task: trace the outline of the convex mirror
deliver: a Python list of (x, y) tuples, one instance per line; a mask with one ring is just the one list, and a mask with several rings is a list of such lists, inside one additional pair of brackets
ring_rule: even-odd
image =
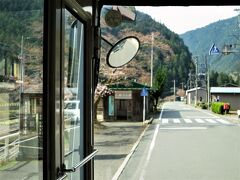
[(136, 37), (132, 36), (129, 36), (124, 38), (119, 41), (114, 45), (112, 47), (108, 53), (107, 56), (106, 60), (108, 65), (113, 68), (117, 68), (122, 66), (130, 62), (136, 55), (139, 49), (140, 45), (140, 41)]

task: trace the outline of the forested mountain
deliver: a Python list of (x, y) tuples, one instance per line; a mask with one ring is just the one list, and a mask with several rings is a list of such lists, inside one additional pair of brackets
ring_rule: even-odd
[[(43, 30), (43, 5), (41, 0), (32, 0), (29, 4), (29, 0), (10, 0), (1, 0), (0, 3), (0, 61), (0, 69), (5, 69), (5, 75), (2, 71), (0, 74), (0, 80), (8, 78), (13, 75), (12, 74), (11, 64), (14, 60), (18, 65), (22, 59), (26, 65), (24, 65), (25, 71), (25, 82), (37, 78), (42, 75), (39, 74), (42, 70), (42, 52)], [(21, 52), (22, 54), (23, 57), (21, 57)]]
[(153, 49), (153, 74), (155, 75), (158, 69), (164, 67), (167, 69), (167, 82), (165, 87), (166, 91), (170, 91), (170, 88), (173, 87), (173, 80), (176, 80), (176, 86), (182, 87), (179, 84), (187, 82), (188, 74), (190, 69), (194, 69), (194, 66), (191, 60), (191, 55), (188, 50), (183, 41), (178, 35), (171, 31), (165, 26), (153, 20), (150, 16), (140, 12), (137, 12), (136, 22), (131, 23), (127, 22), (122, 24), (116, 28), (102, 27), (102, 36), (107, 39), (114, 44), (118, 40), (122, 38), (127, 36), (132, 35), (136, 36), (140, 41), (140, 49), (136, 57), (128, 64), (121, 68), (117, 69), (111, 69), (105, 66), (105, 59), (108, 46), (103, 42), (101, 65), (102, 64), (100, 71), (100, 81), (113, 82), (120, 81), (126, 79), (131, 80), (135, 80), (140, 83), (150, 85), (150, 66), (152, 38), (152, 33), (154, 34)]
[(227, 55), (222, 54), (209, 56), (209, 51), (214, 42), (220, 51), (224, 51), (225, 45), (232, 46), (231, 51), (240, 51), (240, 47), (239, 43), (240, 37), (240, 30), (237, 17), (233, 17), (228, 19), (219, 21), (198, 29), (187, 32), (179, 36), (184, 40), (184, 42), (188, 47), (193, 56), (199, 56), (199, 62), (205, 63), (203, 57), (206, 57), (209, 61), (211, 65), (210, 68), (213, 70), (220, 72), (231, 73), (236, 74), (240, 69), (240, 53), (231, 53)]
[[(172, 32), (165, 26), (155, 21), (148, 15), (138, 12), (137, 13), (137, 17), (135, 22), (131, 23), (128, 22), (122, 23), (118, 28), (102, 27), (102, 36), (109, 40), (113, 44), (122, 38), (131, 35), (136, 36), (140, 41), (140, 49), (137, 55), (129, 64), (117, 69), (112, 69), (106, 66), (106, 53), (111, 47), (102, 41), (102, 52), (100, 68), (100, 82), (115, 82), (123, 80), (135, 80), (140, 83), (150, 85), (150, 73), (152, 36), (152, 32), (154, 34), (153, 59), (153, 75), (155, 75), (158, 69), (164, 67), (167, 71), (167, 82), (165, 87), (168, 92), (173, 85), (173, 80), (177, 81), (175, 85), (181, 87), (180, 83), (185, 83), (187, 82), (189, 70), (194, 68), (188, 48), (184, 44), (183, 40), (176, 34)], [(25, 62), (25, 78), (34, 78), (38, 76), (37, 72), (41, 72), (42, 57), (38, 55), (42, 49), (42, 36), (43, 38), (42, 27), (43, 21), (42, 16), (41, 1), (35, 0), (32, 6), (28, 8), (28, 3), (25, 2), (26, 0), (19, 1), (15, 0), (11, 1), (14, 3), (5, 3), (9, 0), (2, 0), (0, 4), (2, 8), (0, 12), (1, 19), (0, 26), (5, 28), (0, 28), (0, 39), (1, 47), (0, 51), (2, 55), (0, 62), (4, 60), (5, 52), (4, 47), (5, 45), (14, 50), (15, 51), (9, 51), (13, 57), (17, 62), (19, 59), (19, 55), (23, 49)], [(27, 54), (36, 54), (37, 59), (32, 56), (27, 57)], [(18, 9), (24, 9), (24, 11), (18, 11)]]
[(42, 35), (42, 30), (36, 29), (36, 27), (38, 27), (36, 23), (43, 23), (42, 18), (41, 18), (43, 13), (42, 8), (42, 1), (36, 0), (32, 0), (32, 3), (28, 3), (26, 2), (30, 0), (20, 0), (22, 1), (15, 0), (11, 1), (7, 0), (1, 0), (0, 3), (0, 16), (1, 20), (0, 25), (0, 37), (1, 43), (6, 43), (11, 41), (16, 42), (16, 44), (12, 44), (12, 46), (19, 46), (20, 48), (21, 40), (22, 36), (27, 37), (33, 36), (36, 37), (41, 37)]

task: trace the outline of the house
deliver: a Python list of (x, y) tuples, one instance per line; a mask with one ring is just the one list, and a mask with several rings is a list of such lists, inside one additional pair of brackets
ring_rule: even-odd
[[(143, 119), (143, 96), (141, 96), (141, 92), (143, 88), (149, 89), (151, 87), (132, 81), (130, 82), (124, 82), (112, 84), (107, 85), (108, 88), (113, 91), (113, 94), (112, 94), (108, 96), (103, 99), (103, 112), (104, 110), (103, 116), (105, 120), (125, 120), (138, 121), (142, 121)], [(147, 113), (149, 110), (149, 99), (147, 95), (145, 103), (146, 101), (145, 107)]]
[[(43, 120), (42, 115), (43, 93), (42, 88), (43, 90), (43, 84), (37, 81), (39, 80), (35, 79), (31, 83), (27, 82), (25, 84), (22, 92), (21, 93), (20, 120), (19, 124), (20, 128), (20, 136), (23, 140), (21, 143), (19, 149), (20, 153), (19, 154), (18, 159), (32, 159), (37, 158), (41, 159), (43, 156), (43, 152), (42, 148), (31, 150), (30, 148), (23, 148), (29, 146), (30, 143), (34, 144), (39, 147), (43, 147)], [(30, 141), (23, 141), (27, 137), (26, 134), (30, 135), (36, 135), (37, 139), (38, 140), (29, 142)]]
[[(195, 104), (196, 98), (196, 88), (193, 88), (186, 91), (186, 96), (187, 104)], [(207, 92), (205, 88), (198, 87), (197, 90), (197, 102), (207, 102)]]
[(231, 109), (232, 110), (236, 110), (240, 109), (240, 87), (211, 87), (210, 91), (211, 95), (212, 102), (213, 101), (218, 101), (230, 103)]

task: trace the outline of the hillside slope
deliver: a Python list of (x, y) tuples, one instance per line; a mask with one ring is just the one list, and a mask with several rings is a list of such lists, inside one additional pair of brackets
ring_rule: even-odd
[(224, 54), (217, 55), (213, 55), (209, 56), (209, 50), (214, 42), (218, 48), (222, 50), (225, 44), (236, 44), (239, 39), (240, 30), (238, 24), (237, 17), (233, 17), (228, 19), (219, 21), (208, 25), (202, 28), (187, 32), (179, 36), (182, 38), (192, 54), (200, 56), (200, 61), (204, 62), (203, 56), (205, 56), (209, 59), (211, 64), (211, 68), (217, 71), (222, 72), (234, 72), (239, 71), (240, 67), (240, 54), (236, 54), (222, 55)]
[(186, 83), (188, 77), (189, 69), (193, 68), (193, 65), (191, 61), (191, 55), (188, 50), (183, 41), (178, 35), (172, 32), (166, 27), (162, 24), (155, 21), (148, 15), (144, 14), (140, 12), (137, 12), (137, 17), (136, 22), (132, 23), (122, 23), (120, 27), (115, 28), (103, 27), (102, 30), (102, 36), (107, 39), (114, 44), (118, 40), (124, 37), (131, 35), (136, 36), (140, 41), (140, 49), (136, 57), (128, 64), (118, 69), (112, 69), (106, 66), (105, 59), (106, 53), (110, 47), (102, 41), (103, 48), (102, 49), (100, 76), (100, 81), (111, 82), (115, 82), (125, 80), (135, 80), (140, 83), (150, 85), (150, 66), (152, 38), (152, 33), (154, 34), (153, 49), (153, 76), (159, 67), (163, 66), (168, 69), (168, 78), (166, 86), (165, 85), (167, 91), (170, 91), (170, 89), (173, 85), (173, 80), (176, 79), (176, 85), (180, 87), (180, 83)]

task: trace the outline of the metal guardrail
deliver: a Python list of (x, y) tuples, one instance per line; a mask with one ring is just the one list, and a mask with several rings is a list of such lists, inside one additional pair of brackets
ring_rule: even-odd
[(19, 132), (16, 133), (12, 134), (11, 134), (4, 136), (0, 137), (0, 140), (2, 140), (10, 137), (19, 136)]

